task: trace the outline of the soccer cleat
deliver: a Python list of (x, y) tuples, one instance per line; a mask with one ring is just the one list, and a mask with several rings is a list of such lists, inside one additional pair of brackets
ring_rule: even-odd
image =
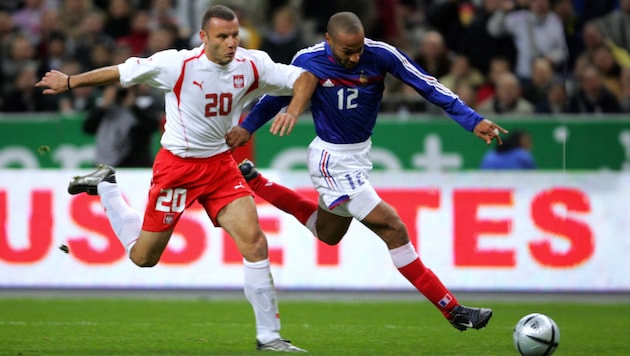
[(98, 195), (97, 186), (100, 182), (105, 181), (112, 183), (116, 183), (115, 170), (113, 167), (102, 164), (98, 166), (96, 171), (84, 176), (76, 176), (70, 182), (68, 188), (68, 193), (73, 195), (85, 192), (89, 195)]
[(241, 173), (246, 180), (247, 181), (249, 181), (259, 176), (259, 172), (256, 169), (253, 162), (248, 159), (244, 159), (238, 166)]
[(485, 308), (475, 308), (458, 305), (450, 311), (450, 316), (449, 321), (453, 327), (461, 331), (465, 331), (469, 328), (479, 329), (485, 327), (492, 316), (492, 310)]
[(306, 350), (302, 349), (291, 344), (290, 340), (278, 339), (273, 340), (273, 341), (263, 344), (257, 340), (257, 350), (263, 350), (283, 352), (307, 352)]

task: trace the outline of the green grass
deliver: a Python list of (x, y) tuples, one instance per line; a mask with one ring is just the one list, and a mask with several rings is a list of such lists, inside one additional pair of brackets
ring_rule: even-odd
[[(531, 303), (494, 301), (469, 303), (493, 308), (496, 313), (486, 329), (460, 332), (451, 327), (431, 304), (424, 302), (400, 301), (342, 301), (328, 302), (288, 300), (281, 301), (282, 335), (316, 355), (516, 355), (511, 340), (512, 328), (519, 318), (531, 312), (547, 313), (556, 321), (561, 331), (560, 347), (555, 355), (630, 355), (630, 343), (625, 338), (630, 328), (630, 303), (613, 304), (542, 302)], [(254, 323), (250, 305), (244, 300), (189, 300), (77, 298), (0, 298), (0, 355), (236, 355), (261, 354), (254, 350)]]

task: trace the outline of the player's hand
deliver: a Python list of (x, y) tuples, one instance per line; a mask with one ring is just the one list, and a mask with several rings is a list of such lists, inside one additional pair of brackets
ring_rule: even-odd
[(244, 145), (251, 138), (251, 134), (244, 128), (240, 126), (235, 126), (229, 130), (225, 136), (226, 142), (229, 147), (233, 150), (240, 146)]
[(482, 119), (475, 127), (473, 131), (475, 134), (477, 136), (486, 142), (487, 145), (491, 144), (492, 140), (496, 138), (500, 145), (503, 143), (499, 133), (508, 133), (508, 131), (491, 121), (487, 119)]
[(279, 113), (276, 117), (271, 126), (270, 131), (273, 135), (285, 136), (290, 134), (297, 121), (297, 117), (295, 115), (287, 113)]
[(43, 94), (59, 94), (68, 91), (68, 75), (56, 70), (52, 70), (47, 72), (41, 80), (34, 85), (37, 87), (43, 87), (47, 88), (43, 91)]

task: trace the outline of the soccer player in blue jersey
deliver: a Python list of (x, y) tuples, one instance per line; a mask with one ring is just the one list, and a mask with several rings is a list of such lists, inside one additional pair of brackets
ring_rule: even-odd
[[(463, 307), (432, 271), (423, 264), (409, 238), (407, 229), (396, 211), (380, 198), (368, 179), (372, 164), (369, 158), (371, 139), (383, 94), (385, 75), (390, 73), (417, 90), (419, 94), (448, 113), (450, 117), (467, 130), (473, 132), (489, 145), (494, 138), (500, 142), (499, 132), (507, 131), (479, 115), (433, 77), (426, 73), (406, 55), (389, 44), (365, 38), (362, 23), (354, 13), (343, 12), (332, 15), (327, 26), (326, 41), (300, 51), (294, 57), (293, 64), (302, 67), (316, 76), (313, 80), (314, 92), (310, 100), (317, 136), (310, 144), (308, 150), (308, 166), (312, 181), (319, 194), (319, 204), (286, 187), (270, 182), (258, 172), (249, 160), (240, 164), (241, 171), (256, 194), (283, 210), (293, 215), (322, 241), (331, 245), (338, 244), (347, 231), (353, 218), (357, 219), (381, 238), (387, 246), (394, 265), (411, 284), (437, 307), (454, 327), (462, 331), (471, 328), (477, 329), (485, 327), (492, 315), (492, 309)], [(282, 136), (290, 133), (306, 103), (291, 102), (284, 113), (277, 113), (290, 102), (290, 97), (267, 96), (260, 100), (243, 122), (226, 135), (227, 144), (234, 148), (245, 143), (255, 131), (275, 116), (271, 129), (272, 133)]]

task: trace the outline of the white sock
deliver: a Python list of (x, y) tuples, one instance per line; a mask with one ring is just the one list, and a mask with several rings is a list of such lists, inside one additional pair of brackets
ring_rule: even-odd
[(113, 183), (105, 182), (98, 183), (97, 189), (102, 203), (104, 207), (109, 221), (116, 235), (128, 254), (138, 238), (142, 228), (142, 218), (132, 209), (128, 205), (124, 200), (117, 185)]
[(418, 255), (415, 250), (411, 242), (409, 242), (402, 246), (389, 250), (391, 258), (396, 268), (400, 268), (405, 266), (417, 259)]
[(270, 263), (268, 259), (256, 262), (250, 262), (243, 259), (244, 267), (244, 289), (246, 297), (252, 306), (254, 311), (256, 322), (256, 337), (259, 342), (263, 343), (267, 343), (276, 339), (280, 338), (280, 326), (279, 311), (277, 301), (277, 297), (270, 269)]
[(312, 232), (313, 236), (317, 236), (316, 225), (317, 218), (318, 214), (318, 210), (314, 210), (316, 211), (308, 218), (306, 222), (305, 227)]

